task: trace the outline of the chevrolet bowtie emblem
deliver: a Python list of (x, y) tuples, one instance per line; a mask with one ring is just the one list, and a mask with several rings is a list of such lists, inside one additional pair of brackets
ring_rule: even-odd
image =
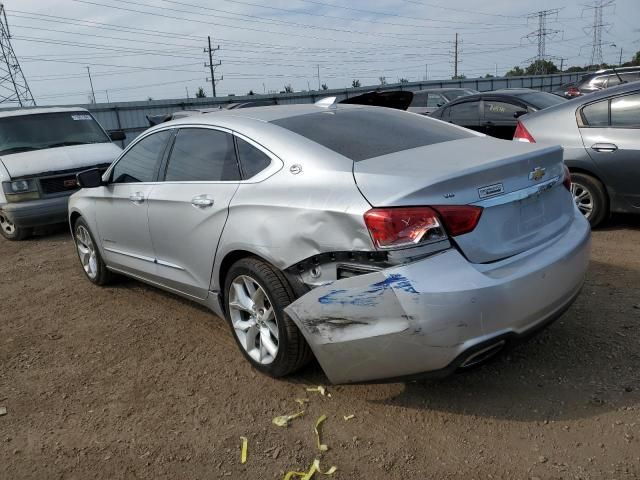
[(546, 169), (541, 167), (537, 167), (529, 173), (529, 179), (533, 181), (538, 181), (542, 179), (546, 174)]

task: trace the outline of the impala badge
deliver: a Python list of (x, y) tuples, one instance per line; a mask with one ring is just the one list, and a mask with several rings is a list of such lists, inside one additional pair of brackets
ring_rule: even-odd
[(478, 194), (481, 199), (497, 195), (504, 193), (504, 188), (502, 183), (498, 183), (478, 188)]
[(541, 167), (536, 167), (535, 169), (530, 172), (528, 178), (533, 181), (538, 181), (542, 179), (546, 174), (546, 169)]

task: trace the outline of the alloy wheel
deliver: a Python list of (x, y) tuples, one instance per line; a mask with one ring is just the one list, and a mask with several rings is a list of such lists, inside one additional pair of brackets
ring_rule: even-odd
[(584, 185), (576, 183), (571, 183), (571, 193), (573, 197), (575, 203), (580, 212), (588, 219), (590, 218), (593, 212), (594, 207), (594, 203), (593, 196), (590, 190), (585, 187)]
[(273, 305), (264, 289), (251, 277), (244, 275), (240, 275), (233, 280), (230, 286), (228, 304), (231, 322), (239, 342), (252, 359), (262, 365), (267, 365), (273, 362), (278, 354), (279, 342), (278, 325)]
[(0, 228), (8, 235), (12, 235), (15, 233), (16, 229), (15, 225), (5, 217), (2, 215), (0, 215)]
[(98, 272), (96, 250), (90, 235), (86, 227), (82, 225), (78, 225), (76, 229), (76, 234), (75, 236), (77, 249), (78, 251), (81, 263), (85, 272), (91, 279), (96, 279)]

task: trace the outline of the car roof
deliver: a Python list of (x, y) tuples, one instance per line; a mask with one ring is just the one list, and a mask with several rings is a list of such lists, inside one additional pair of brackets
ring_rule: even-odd
[(465, 87), (446, 87), (444, 88), (430, 88), (413, 91), (414, 94), (431, 93), (458, 91), (462, 90), (465, 91), (475, 91), (474, 89)]
[(44, 108), (19, 108), (3, 110), (0, 110), (0, 118), (19, 116), (28, 115), (35, 115), (51, 113), (79, 112), (85, 112), (90, 113), (86, 109), (78, 107), (77, 108), (69, 107), (48, 107)]
[(620, 72), (624, 72), (635, 71), (640, 70), (640, 66), (631, 66), (629, 67), (616, 67), (614, 70), (613, 68), (601, 69), (595, 72), (595, 74), (611, 73)]
[(290, 105), (280, 105), (253, 107), (227, 110), (223, 109), (200, 115), (190, 116), (162, 124), (161, 125), (186, 123), (191, 124), (216, 125), (222, 119), (227, 123), (231, 122), (235, 119), (241, 120), (246, 119), (265, 122), (270, 122), (291, 117), (324, 111), (334, 112), (347, 109), (380, 108), (384, 107), (372, 107), (361, 105), (339, 104), (333, 104), (329, 107), (310, 104), (294, 104)]

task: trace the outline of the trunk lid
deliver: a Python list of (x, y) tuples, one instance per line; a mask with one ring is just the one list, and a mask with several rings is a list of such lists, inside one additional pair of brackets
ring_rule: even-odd
[(453, 239), (465, 256), (474, 263), (491, 262), (514, 255), (539, 245), (568, 227), (574, 215), (574, 208), (571, 196), (562, 183), (564, 172), (561, 147), (547, 147), (482, 137), (475, 137), (426, 146), (361, 161), (354, 163), (354, 178), (362, 194), (374, 207), (476, 204), (484, 207), (479, 223), (472, 232)]

